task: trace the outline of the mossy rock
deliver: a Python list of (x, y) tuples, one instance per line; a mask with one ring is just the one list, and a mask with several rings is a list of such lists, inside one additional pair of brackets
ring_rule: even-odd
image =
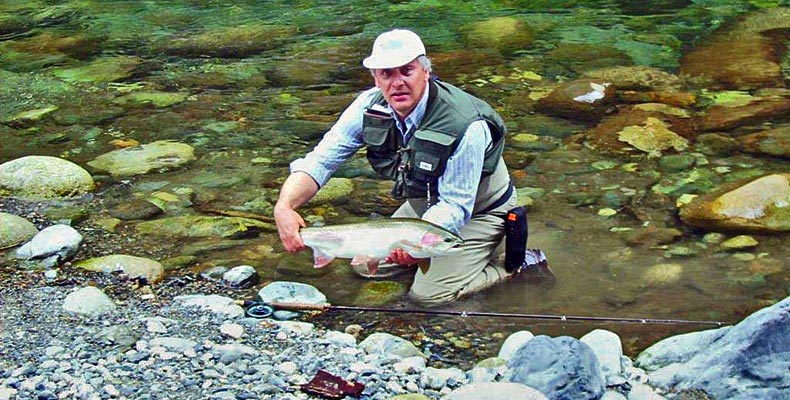
[(360, 289), (359, 293), (355, 299), (354, 304), (369, 306), (381, 306), (386, 304), (405, 293), (406, 289), (401, 283), (393, 281), (371, 281), (364, 284)]
[(144, 174), (152, 171), (167, 170), (179, 167), (195, 159), (193, 147), (183, 143), (168, 141), (157, 141), (147, 144), (115, 150), (104, 154), (89, 162), (88, 165), (98, 170), (105, 171), (114, 176), (130, 176)]
[(165, 108), (182, 102), (186, 100), (188, 94), (175, 92), (141, 91), (140, 91), (119, 97), (113, 100), (111, 103), (133, 107), (144, 107)]
[(27, 156), (0, 164), (0, 196), (9, 196), (37, 200), (67, 198), (81, 195), (91, 192), (94, 188), (94, 182), (90, 174), (79, 166), (67, 160), (55, 157), (43, 156)]
[(57, 77), (71, 83), (105, 83), (112, 82), (129, 77), (141, 63), (140, 57), (126, 56), (119, 56), (117, 57), (105, 57), (99, 58), (86, 65), (73, 68), (64, 68), (55, 70), (53, 74)]
[(132, 278), (143, 278), (152, 283), (161, 280), (164, 274), (164, 268), (159, 262), (150, 259), (127, 255), (116, 254), (107, 256), (92, 258), (75, 263), (76, 267), (95, 272), (111, 273), (120, 271)]
[(525, 49), (531, 44), (535, 37), (535, 32), (523, 20), (508, 16), (495, 17), (476, 22), (466, 27), (466, 41), (469, 46), (476, 49), (483, 49), (494, 50), (502, 54), (507, 55), (511, 54), (519, 50)]
[(139, 223), (136, 228), (138, 232), (142, 234), (170, 237), (213, 237), (217, 238), (246, 236), (262, 231), (275, 232), (276, 228), (274, 225), (253, 219), (236, 217), (181, 216), (180, 216), (178, 217), (165, 218)]
[(346, 201), (348, 196), (354, 191), (354, 184), (352, 180), (347, 178), (331, 178), (318, 192), (314, 198), (310, 201), (309, 205), (319, 205), (329, 203), (336, 204), (340, 202)]
[(21, 217), (12, 214), (4, 213), (0, 213), (0, 249), (3, 249), (16, 246), (31, 239), (38, 233), (38, 229), (32, 223)]

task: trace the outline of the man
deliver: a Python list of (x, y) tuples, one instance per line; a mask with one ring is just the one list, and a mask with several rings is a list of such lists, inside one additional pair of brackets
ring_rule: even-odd
[[(415, 217), (434, 223), (458, 234), (464, 239), (463, 250), (457, 254), (432, 259), (427, 270), (417, 269), (410, 293), (410, 298), (427, 305), (442, 304), (491, 286), (510, 277), (501, 260), (505, 214), (516, 205), (516, 197), (502, 154), (506, 129), (503, 120), (489, 105), (451, 85), (432, 78), (430, 61), (419, 36), (408, 30), (396, 29), (382, 34), (376, 39), (370, 56), (363, 60), (363, 65), (371, 71), (376, 87), (361, 93), (344, 112), (312, 152), (291, 164), (291, 173), (284, 183), (274, 213), (281, 241), (288, 252), (297, 252), (305, 248), (298, 232), (306, 224), (295, 209), (311, 199), (342, 162), (349, 158), (361, 147), (367, 146), (367, 158), (378, 173), (395, 181), (393, 196), (407, 199), (392, 217)], [(386, 261), (404, 266), (420, 262), (401, 249), (395, 249)], [(542, 252), (533, 254), (532, 263), (547, 267)]]

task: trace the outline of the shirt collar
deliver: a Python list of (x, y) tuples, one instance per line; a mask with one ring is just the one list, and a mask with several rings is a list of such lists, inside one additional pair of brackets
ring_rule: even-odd
[[(430, 86), (426, 85), (424, 92), (420, 100), (417, 104), (415, 108), (403, 122), (405, 123), (405, 129), (404, 133), (409, 132), (416, 126), (420, 123), (424, 116), (427, 106), (429, 95), (429, 87)], [(388, 105), (387, 107), (392, 115), (397, 119), (397, 115), (393, 109)]]

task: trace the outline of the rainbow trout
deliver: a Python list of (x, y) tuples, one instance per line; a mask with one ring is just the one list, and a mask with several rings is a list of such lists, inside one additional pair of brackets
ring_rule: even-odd
[(305, 245), (313, 248), (314, 268), (320, 268), (329, 264), (336, 258), (351, 258), (351, 265), (366, 265), (371, 274), (375, 274), (378, 269), (379, 262), (387, 257), (395, 248), (401, 248), (415, 258), (424, 258), (448, 255), (460, 251), (459, 246), (463, 241), (459, 236), (437, 225), (419, 219), (407, 218), (390, 218), (366, 222), (320, 227), (311, 227), (300, 229), (300, 235)]

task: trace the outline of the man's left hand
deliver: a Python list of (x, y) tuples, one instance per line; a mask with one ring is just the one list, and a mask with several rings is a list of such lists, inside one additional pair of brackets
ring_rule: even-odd
[(411, 265), (417, 264), (422, 259), (414, 258), (404, 250), (400, 248), (397, 248), (391, 252), (391, 253), (384, 261), (389, 263), (393, 263), (406, 266)]

